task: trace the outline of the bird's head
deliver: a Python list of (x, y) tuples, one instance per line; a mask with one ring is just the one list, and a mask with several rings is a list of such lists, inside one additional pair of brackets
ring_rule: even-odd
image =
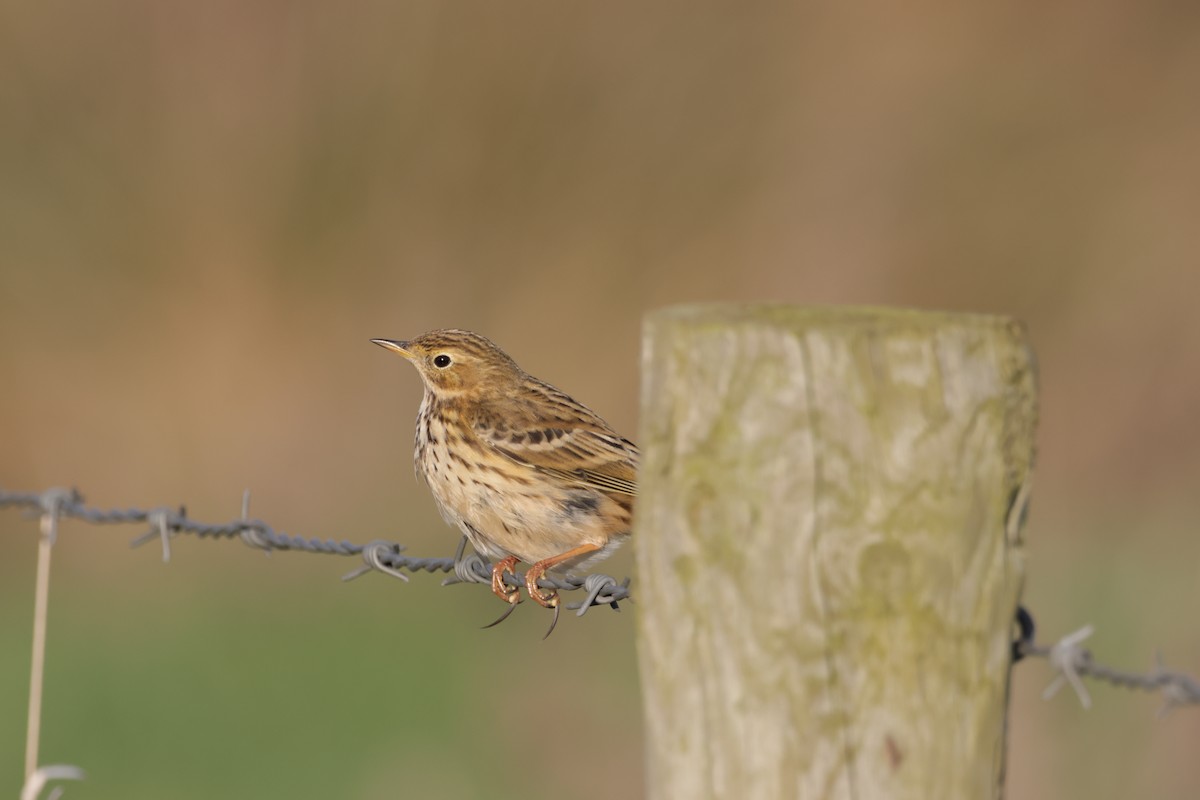
[(520, 377), (522, 371), (511, 358), (487, 338), (469, 331), (454, 329), (430, 331), (411, 340), (372, 339), (371, 341), (407, 359), (418, 369), (427, 391), (439, 397), (446, 397), (482, 389), (502, 391), (511, 381)]

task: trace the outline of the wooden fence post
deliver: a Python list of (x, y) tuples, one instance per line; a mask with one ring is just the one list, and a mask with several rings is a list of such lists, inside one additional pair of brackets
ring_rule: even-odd
[(644, 338), (640, 489), (636, 519), (638, 647), (645, 706), (649, 800), (708, 798), (854, 799), (867, 798), (996, 798), (1002, 794), (1012, 621), (1023, 577), (1021, 526), (1033, 461), (1036, 406), (1033, 362), (1022, 325), (1008, 318), (886, 309), (715, 306), (666, 309), (648, 317)]

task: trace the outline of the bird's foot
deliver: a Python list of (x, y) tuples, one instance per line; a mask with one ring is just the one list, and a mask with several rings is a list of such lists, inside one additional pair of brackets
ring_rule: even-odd
[(504, 575), (512, 575), (515, 580), (514, 568), (519, 559), (510, 555), (494, 565), (492, 571), (492, 592), (510, 605), (501, 616), (490, 624), (482, 626), (486, 629), (497, 625), (505, 620), (513, 611), (520, 600), (519, 589), (510, 589)]
[(551, 624), (543, 637), (544, 640), (553, 632), (558, 621), (561, 609), (558, 592), (553, 589), (548, 593), (543, 591), (538, 585), (538, 581), (544, 574), (547, 568), (546, 562), (539, 562), (532, 565), (525, 575), (527, 593), (534, 601), (545, 607), (553, 609), (554, 613)]
[(492, 569), (491, 587), (494, 594), (500, 598), (513, 605), (520, 602), (519, 589), (510, 589), (504, 576), (511, 575), (515, 582), (516, 575), (513, 567), (520, 561), (516, 556), (509, 556), (496, 562)]
[(545, 573), (548, 566), (545, 562), (539, 562), (532, 565), (526, 573), (525, 578), (526, 588), (531, 599), (546, 608), (558, 608), (559, 598), (557, 590), (552, 589), (548, 592), (544, 592), (538, 585), (538, 581)]

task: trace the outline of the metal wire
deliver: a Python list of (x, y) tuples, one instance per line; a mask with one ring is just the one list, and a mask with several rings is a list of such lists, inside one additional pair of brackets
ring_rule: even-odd
[[(170, 561), (170, 539), (177, 534), (193, 535), (199, 538), (224, 539), (239, 538), (249, 546), (269, 552), (279, 550), (343, 556), (360, 556), (364, 565), (343, 577), (347, 581), (373, 571), (408, 581), (407, 572), (454, 573), (442, 583), (491, 583), (491, 564), (476, 554), (464, 555), (462, 545), (455, 557), (423, 558), (405, 555), (403, 545), (379, 539), (362, 546), (351, 541), (300, 537), (277, 531), (264, 521), (248, 517), (249, 491), (244, 495), (241, 518), (225, 523), (205, 523), (189, 518), (184, 507), (158, 507), (150, 509), (103, 509), (87, 506), (78, 490), (54, 488), (41, 492), (9, 492), (0, 487), (0, 508), (18, 508), (41, 514), (55, 509), (58, 516), (77, 519), (95, 525), (122, 524), (149, 524), (149, 530), (132, 541), (134, 547), (158, 539), (161, 545), (164, 561)], [(565, 604), (581, 616), (592, 606), (607, 605), (617, 610), (619, 601), (630, 598), (630, 578), (620, 582), (608, 575), (593, 574), (585, 576), (543, 576), (538, 586), (566, 591), (584, 590), (584, 599)], [(524, 585), (524, 572), (515, 577)]]

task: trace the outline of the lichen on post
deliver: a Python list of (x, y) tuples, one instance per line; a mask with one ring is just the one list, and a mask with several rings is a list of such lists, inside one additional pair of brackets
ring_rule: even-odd
[(955, 798), (995, 798), (1002, 793), (1012, 620), (1023, 576), (1020, 522), (1031, 475), (1037, 414), (1033, 362), (1022, 325), (1004, 317), (881, 309), (714, 306), (675, 308), (651, 314), (645, 327), (640, 472), (634, 537), (638, 570), (638, 647), (647, 726), (648, 798)]

